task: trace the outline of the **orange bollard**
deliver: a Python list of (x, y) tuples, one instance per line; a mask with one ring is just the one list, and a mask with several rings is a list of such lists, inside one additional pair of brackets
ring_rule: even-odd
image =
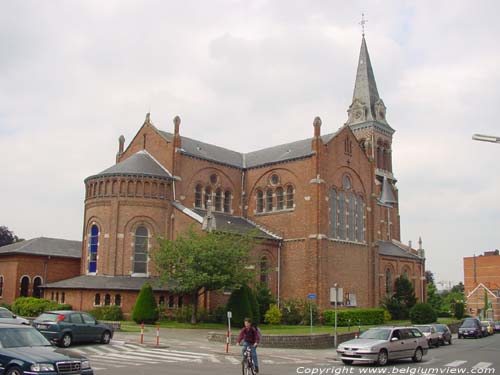
[(160, 328), (158, 324), (156, 327), (156, 346), (159, 346), (160, 342), (160, 337), (159, 332), (160, 334)]
[(140, 342), (142, 344), (144, 344), (144, 323), (141, 323), (141, 327)]
[(229, 344), (230, 336), (230, 332), (228, 329), (226, 339), (226, 353), (230, 352), (229, 351)]

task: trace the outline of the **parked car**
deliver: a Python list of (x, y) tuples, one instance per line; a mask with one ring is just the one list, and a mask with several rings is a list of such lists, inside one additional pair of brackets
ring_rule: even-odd
[(481, 321), (481, 325), (484, 327), (486, 327), (486, 334), (487, 336), (492, 335), (495, 333), (494, 327), (492, 322), (490, 321)]
[(433, 325), (437, 332), (439, 337), (439, 341), (441, 345), (443, 345), (447, 342), (450, 346), (452, 343), (452, 335), (451, 331), (447, 325), (445, 324), (433, 324)]
[(0, 373), (6, 375), (37, 374), (42, 373), (47, 375), (56, 374), (66, 374), (93, 375), (94, 373), (87, 358), (80, 355), (56, 348), (41, 334), (35, 328), (24, 325), (0, 324), (0, 362), (1, 364)]
[(19, 317), (6, 308), (4, 307), (0, 307), (0, 323), (19, 324), (30, 325), (30, 321), (24, 318)]
[(429, 347), (433, 346), (435, 347), (439, 347), (440, 343), (439, 335), (437, 331), (433, 325), (418, 325), (414, 326), (417, 327), (423, 334), (427, 340)]
[(495, 321), (494, 324), (495, 332), (499, 332), (500, 330), (500, 321)]
[(349, 365), (356, 361), (365, 362), (374, 362), (380, 365), (386, 365), (389, 360), (403, 358), (410, 358), (415, 362), (420, 362), (428, 350), (428, 345), (427, 340), (420, 330), (414, 327), (378, 327), (376, 328), (371, 328), (364, 332), (356, 339), (350, 340), (339, 345), (336, 351), (340, 356), (343, 363)]
[(69, 347), (75, 342), (93, 342), (98, 341), (104, 344), (108, 344), (113, 336), (113, 329), (109, 324), (100, 323), (88, 313), (77, 311), (52, 311), (43, 313), (33, 322), (33, 326), (37, 329), (48, 339), (63, 347)]
[(478, 318), (466, 318), (463, 322), (458, 331), (458, 337), (459, 339), (469, 337), (473, 337), (477, 339), (478, 338), (483, 337), (483, 333), (481, 324)]

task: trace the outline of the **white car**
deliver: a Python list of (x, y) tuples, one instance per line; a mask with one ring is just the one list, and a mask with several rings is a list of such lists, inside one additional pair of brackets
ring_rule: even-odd
[(440, 343), (439, 333), (437, 332), (436, 328), (432, 325), (418, 325), (414, 326), (416, 327), (423, 333), (426, 338), (428, 342), (429, 347), (433, 346), (435, 347), (439, 347)]
[(17, 324), (30, 325), (30, 321), (24, 318), (19, 317), (14, 314), (9, 310), (7, 308), (1, 307), (0, 308), (0, 323), (15, 324)]

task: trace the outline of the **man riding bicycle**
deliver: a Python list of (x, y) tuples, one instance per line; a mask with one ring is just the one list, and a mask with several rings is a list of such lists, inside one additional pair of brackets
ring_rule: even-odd
[(260, 336), (256, 328), (252, 326), (250, 318), (245, 318), (244, 322), (245, 326), (240, 332), (237, 341), (238, 345), (242, 345), (242, 353), (244, 358), (247, 347), (251, 348), (252, 359), (255, 366), (255, 372), (258, 373), (259, 371), (257, 354), (256, 349), (260, 341)]

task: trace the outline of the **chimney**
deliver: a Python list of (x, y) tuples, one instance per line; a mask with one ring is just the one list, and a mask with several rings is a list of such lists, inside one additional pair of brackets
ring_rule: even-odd
[(181, 120), (179, 116), (175, 116), (173, 120), (174, 126), (174, 148), (181, 148), (182, 146), (180, 134), (180, 128)]
[(321, 129), (322, 121), (320, 117), (318, 116), (314, 119), (313, 123), (314, 129), (314, 137), (316, 138), (320, 137), (321, 133)]
[(121, 134), (118, 140), (119, 142), (119, 148), (118, 152), (116, 156), (116, 162), (118, 163), (120, 159), (123, 154), (124, 150), (125, 137), (122, 135)]

